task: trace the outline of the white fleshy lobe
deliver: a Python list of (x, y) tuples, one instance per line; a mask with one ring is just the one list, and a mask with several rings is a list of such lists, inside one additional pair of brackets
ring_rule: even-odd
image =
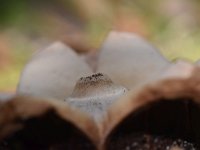
[(60, 42), (56, 42), (45, 49), (40, 51), (34, 55), (30, 61), (25, 67), (21, 75), (21, 76), (17, 91), (18, 94), (29, 95), (38, 97), (51, 98), (60, 99), (62, 100), (71, 94), (76, 81), (78, 79), (82, 76), (88, 75), (92, 73), (92, 72), (88, 65), (82, 60), (79, 57), (72, 49)]
[(155, 77), (158, 74), (165, 70), (170, 63), (166, 59), (160, 55), (156, 49), (143, 39), (138, 36), (134, 34), (122, 32), (111, 32), (103, 44), (100, 53), (98, 67), (97, 71), (107, 74), (113, 81), (128, 88), (133, 88), (139, 84), (144, 84)]
[(127, 92), (127, 89), (121, 86), (114, 84), (107, 76), (100, 73), (85, 77), (83, 77), (79, 79), (71, 96), (66, 99), (67, 102), (72, 106), (76, 107), (92, 116), (96, 121), (99, 121), (105, 115), (106, 111), (111, 104), (120, 98), (123, 94)]
[(183, 60), (177, 60), (176, 62), (171, 64), (164, 72), (160, 77), (161, 79), (166, 78), (187, 78), (191, 77), (192, 74), (194, 69), (194, 65), (191, 63), (187, 61)]

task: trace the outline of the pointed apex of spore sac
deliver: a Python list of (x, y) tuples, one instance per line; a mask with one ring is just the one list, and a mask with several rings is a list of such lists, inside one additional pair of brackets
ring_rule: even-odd
[(87, 97), (93, 96), (96, 97), (101, 97), (106, 94), (111, 94), (117, 90), (118, 90), (119, 86), (116, 86), (108, 76), (101, 73), (97, 73), (90, 76), (85, 77), (81, 77), (77, 82), (75, 86), (74, 90), (71, 96), (72, 97), (82, 98)]
[(100, 101), (104, 99), (108, 99), (124, 94), (127, 90), (127, 89), (119, 85), (114, 84), (112, 80), (106, 75), (101, 73), (97, 73), (90, 76), (85, 77), (81, 77), (77, 82), (73, 91), (70, 97), (70, 98), (79, 99), (79, 100), (84, 99), (82, 100), (89, 99), (100, 99)]
[(105, 75), (104, 75), (101, 73), (98, 73), (94, 74), (90, 76), (85, 77), (81, 77), (77, 83), (77, 85), (82, 84), (90, 84), (94, 86), (98, 86), (99, 84), (103, 84), (104, 82), (104, 84), (108, 82), (108, 83), (112, 83), (111, 79), (109, 79), (109, 77)]
[(119, 99), (125, 92), (126, 94), (127, 89), (119, 85), (114, 84), (110, 78), (108, 76), (101, 73), (97, 73), (90, 76), (80, 78), (77, 82), (73, 91), (70, 97), (69, 97), (65, 100), (71, 105), (75, 107), (80, 109), (85, 112), (88, 113), (97, 120), (99, 120), (105, 112), (110, 105), (115, 101)]

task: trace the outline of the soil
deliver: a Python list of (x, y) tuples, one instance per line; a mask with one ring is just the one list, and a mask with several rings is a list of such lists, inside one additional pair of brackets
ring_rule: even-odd
[(116, 138), (115, 139), (113, 142), (108, 143), (109, 145), (107, 149), (112, 150), (199, 150), (199, 149), (196, 144), (189, 142), (185, 140), (179, 139), (173, 139), (165, 137), (156, 136), (146, 135), (129, 135), (129, 136), (121, 138), (120, 137)]

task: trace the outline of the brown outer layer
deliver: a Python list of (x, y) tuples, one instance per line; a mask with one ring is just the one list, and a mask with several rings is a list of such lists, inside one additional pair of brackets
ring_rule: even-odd
[(192, 74), (189, 78), (176, 78), (166, 79), (147, 85), (142, 88), (129, 92), (129, 94), (122, 98), (109, 109), (107, 117), (103, 122), (101, 127), (102, 143), (103, 148), (106, 141), (109, 137), (111, 133), (123, 120), (125, 118), (130, 114), (136, 111), (144, 106), (151, 104), (152, 102), (156, 102), (162, 99), (170, 100), (174, 100), (178, 98), (191, 98), (194, 102), (199, 103), (200, 103), (200, 68), (196, 66)]
[(39, 99), (28, 97), (16, 96), (16, 97), (12, 99), (7, 102), (3, 103), (0, 104), (0, 139), (2, 139), (19, 130), (23, 128), (23, 124), (19, 123), (16, 123), (16, 119), (26, 120), (34, 117), (38, 117), (48, 112), (53, 110), (60, 118), (66, 120), (64, 121), (72, 123), (75, 127), (76, 128), (80, 129), (83, 133), (85, 133), (94, 144), (97, 145), (100, 140), (99, 138), (99, 134), (97, 126), (96, 127), (95, 122), (83, 113), (76, 110), (73, 110), (68, 107), (64, 102), (49, 100)]
[(157, 101), (161, 99), (173, 100), (179, 98), (190, 98), (196, 102), (196, 103), (200, 103), (200, 68), (196, 67), (193, 72), (191, 76), (187, 78), (179, 78), (163, 79), (138, 89), (131, 92), (120, 100), (109, 109), (107, 117), (101, 124), (96, 125), (94, 121), (92, 120), (86, 115), (76, 110), (73, 110), (63, 102), (50, 100), (39, 99), (28, 97), (22, 97), (18, 96), (5, 103), (3, 101), (0, 105), (0, 139), (1, 139), (18, 130), (23, 128), (23, 124), (13, 124), (14, 119), (26, 119), (39, 116), (53, 109), (59, 116), (67, 122), (71, 122), (74, 126), (78, 128), (86, 134), (95, 144), (99, 149), (103, 149), (106, 140), (109, 136), (113, 129), (117, 127), (125, 117), (144, 106)]

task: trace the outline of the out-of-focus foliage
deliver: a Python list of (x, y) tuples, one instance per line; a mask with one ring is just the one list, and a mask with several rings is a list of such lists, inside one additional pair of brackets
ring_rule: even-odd
[(78, 51), (96, 50), (99, 46), (109, 31), (113, 29), (123, 31), (134, 32), (142, 36), (151, 42), (160, 49), (163, 54), (169, 59), (185, 58), (194, 61), (200, 58), (200, 46), (199, 42), (200, 34), (200, 15), (200, 2), (197, 0), (152, 0), (150, 1), (144, 0), (63, 0), (3, 0), (0, 3), (0, 90), (6, 90), (15, 89), (18, 79), (20, 70), (26, 62), (28, 58), (33, 52), (33, 51), (43, 47), (49, 43), (56, 40), (62, 40)]
[(1, 0), (0, 5), (0, 24), (1, 22), (0, 26), (3, 27), (4, 27), (8, 25), (12, 25), (15, 21), (19, 21), (24, 15), (25, 14), (26, 14), (27, 9), (27, 5), (26, 0)]

